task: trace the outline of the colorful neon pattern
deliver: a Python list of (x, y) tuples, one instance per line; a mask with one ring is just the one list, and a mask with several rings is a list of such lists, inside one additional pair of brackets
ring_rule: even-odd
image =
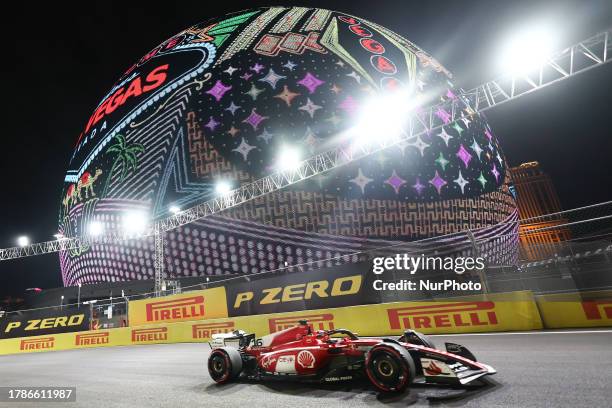
[[(102, 222), (106, 229), (120, 228), (122, 213), (136, 209), (145, 211), (153, 218), (166, 217), (171, 204), (186, 208), (214, 194), (214, 183), (220, 178), (232, 180), (235, 185), (255, 180), (273, 171), (280, 145), (292, 145), (308, 156), (345, 141), (339, 136), (354, 125), (371, 97), (409, 86), (421, 94), (440, 93), (434, 101), (457, 100), (459, 92), (452, 84), (450, 73), (428, 54), (390, 30), (357, 17), (321, 9), (272, 7), (247, 11), (195, 25), (156, 47), (125, 73), (106, 97), (111, 97), (142, 77), (141, 93), (133, 91), (126, 103), (113, 112), (106, 104), (101, 120), (80, 138), (66, 180), (60, 212), (60, 230), (68, 235), (81, 234), (92, 220)], [(216, 218), (168, 234), (167, 267), (175, 276), (259, 272), (299, 260), (315, 260), (344, 251), (340, 248), (369, 248), (400, 240), (415, 240), (459, 231), (465, 228), (495, 227), (517, 215), (509, 184), (506, 161), (493, 132), (483, 116), (464, 110), (460, 121), (450, 124), (450, 113), (441, 107), (435, 114), (446, 126), (360, 161), (227, 212)], [(88, 248), (84, 252), (62, 253), (61, 264), (65, 283), (152, 278), (152, 242), (129, 242), (124, 247)], [(298, 241), (332, 236), (326, 250), (301, 246)], [(516, 240), (510, 236), (490, 244), (492, 253), (497, 247), (513, 248)], [(257, 229), (260, 238), (249, 246), (229, 245), (228, 239), (243, 243)], [(162, 65), (165, 80), (146, 75)], [(221, 232), (224, 219), (235, 227), (232, 231)], [(513, 250), (507, 250), (505, 261), (511, 262)], [(95, 144), (104, 138), (108, 144)]]

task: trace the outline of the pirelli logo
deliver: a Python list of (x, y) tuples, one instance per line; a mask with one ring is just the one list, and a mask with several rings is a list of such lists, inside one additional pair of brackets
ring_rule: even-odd
[(233, 331), (235, 327), (233, 321), (226, 322), (197, 324), (192, 325), (192, 335), (193, 339), (211, 339), (213, 334), (226, 333)]
[(319, 314), (305, 315), (286, 317), (269, 319), (269, 329), (271, 333), (293, 327), (303, 320), (307, 320), (313, 330), (334, 330), (334, 315), (330, 313), (326, 313), (324, 314)]
[(595, 301), (586, 301), (582, 302), (582, 306), (585, 313), (586, 318), (589, 320), (595, 320), (612, 319), (612, 300), (599, 300)]
[(395, 330), (406, 329), (414, 329), (437, 328), (471, 326), (490, 326), (498, 324), (497, 316), (495, 312), (495, 303), (490, 301), (484, 302), (464, 302), (442, 303), (433, 305), (421, 306), (412, 306), (400, 308), (387, 309), (390, 328)]
[(150, 303), (146, 305), (146, 320), (149, 322), (174, 320), (185, 319), (195, 319), (204, 317), (205, 313), (204, 296), (198, 295), (200, 296), (186, 297), (179, 299), (155, 302)]
[(161, 327), (159, 328), (133, 329), (131, 335), (132, 343), (142, 343), (158, 341), (166, 341), (168, 338), (168, 327)]
[(75, 336), (75, 345), (78, 346), (103, 345), (109, 343), (109, 332), (98, 332), (100, 333), (95, 333), (79, 334)]
[(20, 345), (20, 351), (43, 350), (50, 349), (54, 348), (55, 342), (55, 337), (43, 337), (45, 338), (27, 339), (21, 340)]

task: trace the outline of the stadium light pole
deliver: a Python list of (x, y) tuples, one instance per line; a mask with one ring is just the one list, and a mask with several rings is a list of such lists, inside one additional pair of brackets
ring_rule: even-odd
[(78, 288), (77, 303), (77, 307), (80, 308), (80, 298), (81, 288), (82, 284), (80, 283), (78, 283)]

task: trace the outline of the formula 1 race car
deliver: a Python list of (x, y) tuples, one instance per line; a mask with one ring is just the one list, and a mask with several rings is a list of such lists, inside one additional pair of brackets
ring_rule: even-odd
[(228, 383), (241, 375), (254, 380), (277, 378), (324, 383), (350, 380), (366, 376), (378, 390), (385, 392), (402, 392), (412, 383), (430, 383), (454, 385), (465, 385), (483, 376), (497, 373), (492, 367), (478, 362), (472, 353), (463, 346), (452, 343), (445, 343), (446, 351), (438, 350), (428, 338), (419, 332), (408, 330), (399, 338), (360, 338), (349, 330), (341, 329), (313, 331), (306, 321), (301, 321), (298, 325), (257, 339), (254, 335), (238, 330), (231, 333), (214, 335), (210, 344), (212, 349), (208, 361), (208, 370), (213, 380), (218, 383)]

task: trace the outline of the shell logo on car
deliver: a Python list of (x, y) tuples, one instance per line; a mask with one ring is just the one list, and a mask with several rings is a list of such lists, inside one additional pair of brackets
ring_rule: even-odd
[(316, 360), (314, 356), (310, 351), (306, 350), (303, 350), (298, 353), (297, 357), (297, 361), (299, 365), (303, 368), (313, 368)]

